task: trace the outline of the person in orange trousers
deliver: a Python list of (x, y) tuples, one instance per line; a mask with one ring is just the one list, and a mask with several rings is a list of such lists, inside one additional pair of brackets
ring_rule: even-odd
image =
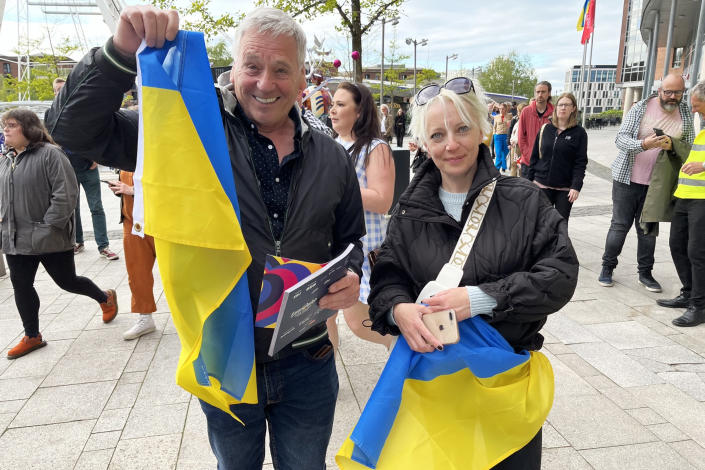
[(156, 306), (153, 293), (154, 278), (152, 272), (156, 256), (154, 240), (151, 236), (145, 234), (144, 238), (132, 234), (133, 222), (132, 213), (134, 201), (134, 185), (132, 172), (121, 171), (119, 181), (109, 183), (111, 191), (122, 198), (121, 209), (121, 222), (123, 226), (123, 244), (128, 280), (132, 296), (131, 305), (131, 312), (139, 314), (138, 321), (129, 329), (123, 333), (123, 339), (132, 340), (156, 330), (156, 326), (151, 314), (156, 311)]

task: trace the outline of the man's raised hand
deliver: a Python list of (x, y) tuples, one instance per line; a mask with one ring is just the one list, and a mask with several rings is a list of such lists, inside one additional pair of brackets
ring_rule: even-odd
[(113, 43), (118, 52), (125, 56), (134, 56), (144, 38), (147, 46), (161, 48), (167, 40), (173, 40), (176, 36), (179, 26), (179, 20), (178, 13), (174, 10), (161, 10), (149, 5), (128, 6), (121, 13), (116, 32), (113, 38)]

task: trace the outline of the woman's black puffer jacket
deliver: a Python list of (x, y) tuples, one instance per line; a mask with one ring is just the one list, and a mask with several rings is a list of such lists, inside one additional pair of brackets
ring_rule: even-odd
[(481, 143), (478, 158), (478, 169), (464, 205), (460, 224), (446, 213), (438, 196), (441, 175), (431, 158), (423, 164), (396, 206), (371, 276), (371, 293), (368, 299), (374, 330), (384, 334), (400, 334), (399, 328), (388, 323), (388, 311), (396, 304), (414, 301), (426, 283), (435, 279), (442, 266), (448, 261), (476, 196), (487, 183), (496, 178), (497, 185), (482, 226), (465, 266), (461, 286), (475, 285), (498, 302), (492, 313), (486, 318), (516, 350), (536, 350), (541, 348), (544, 339), (539, 333), (548, 315), (561, 309), (572, 297), (578, 279), (578, 260), (569, 238), (567, 224), (537, 187), (527, 180), (501, 176), (493, 166), (486, 146)]
[[(588, 138), (585, 129), (578, 125), (566, 129), (559, 134), (557, 129), (553, 124), (549, 123), (544, 126), (542, 140), (537, 135), (531, 157), (528, 178), (551, 188), (568, 188), (580, 191), (582, 187), (588, 160), (587, 153)], [(539, 150), (540, 139), (542, 144)]]

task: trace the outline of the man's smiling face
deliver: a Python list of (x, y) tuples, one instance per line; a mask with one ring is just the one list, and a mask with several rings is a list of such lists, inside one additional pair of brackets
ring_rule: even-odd
[(233, 73), (235, 94), (246, 115), (257, 125), (260, 131), (269, 131), (285, 124), (288, 119), (288, 114), (305, 86), (305, 74), (303, 66), (298, 65), (296, 41), (292, 36), (272, 36), (272, 34), (246, 31), (243, 35), (239, 44), (239, 52), (236, 58)]

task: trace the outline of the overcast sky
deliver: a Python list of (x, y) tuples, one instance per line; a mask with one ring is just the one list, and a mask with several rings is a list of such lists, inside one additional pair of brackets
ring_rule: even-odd
[[(441, 72), (445, 70), (445, 56), (458, 53), (458, 59), (449, 63), (450, 70), (484, 65), (495, 56), (515, 50), (522, 55), (528, 55), (539, 79), (546, 79), (552, 82), (555, 90), (563, 90), (566, 71), (573, 65), (581, 64), (583, 49), (575, 25), (584, 0), (507, 0), (503, 2), (472, 0), (407, 0), (402, 7), (402, 16), (397, 26), (387, 25), (385, 35), (385, 57), (389, 58), (391, 42), (396, 38), (400, 54), (411, 56), (405, 62), (409, 67), (413, 67), (413, 46), (405, 45), (404, 38), (428, 39), (428, 46), (417, 48), (417, 67), (429, 67)], [(603, 0), (597, 5), (593, 64), (617, 64), (622, 10), (622, 2), (618, 0)], [(339, 18), (334, 14), (328, 14), (314, 23), (307, 22), (303, 25), (311, 39), (314, 34), (325, 39), (324, 48), (334, 49), (331, 58), (339, 58), (344, 64), (348, 65), (350, 49), (345, 37), (334, 30)], [(76, 28), (69, 16), (49, 16), (47, 21), (36, 6), (33, 11), (30, 29), (33, 37), (46, 38), (49, 30), (53, 39), (69, 36), (75, 43)], [(11, 53), (17, 43), (16, 2), (9, 0), (0, 32), (0, 54)], [(368, 66), (380, 64), (381, 40), (381, 25), (373, 28), (363, 41), (363, 65)], [(111, 34), (98, 16), (81, 18), (82, 32), (90, 45), (99, 45)], [(239, 0), (212, 0), (214, 12), (229, 8), (233, 11), (246, 11), (251, 8), (252, 2)]]

